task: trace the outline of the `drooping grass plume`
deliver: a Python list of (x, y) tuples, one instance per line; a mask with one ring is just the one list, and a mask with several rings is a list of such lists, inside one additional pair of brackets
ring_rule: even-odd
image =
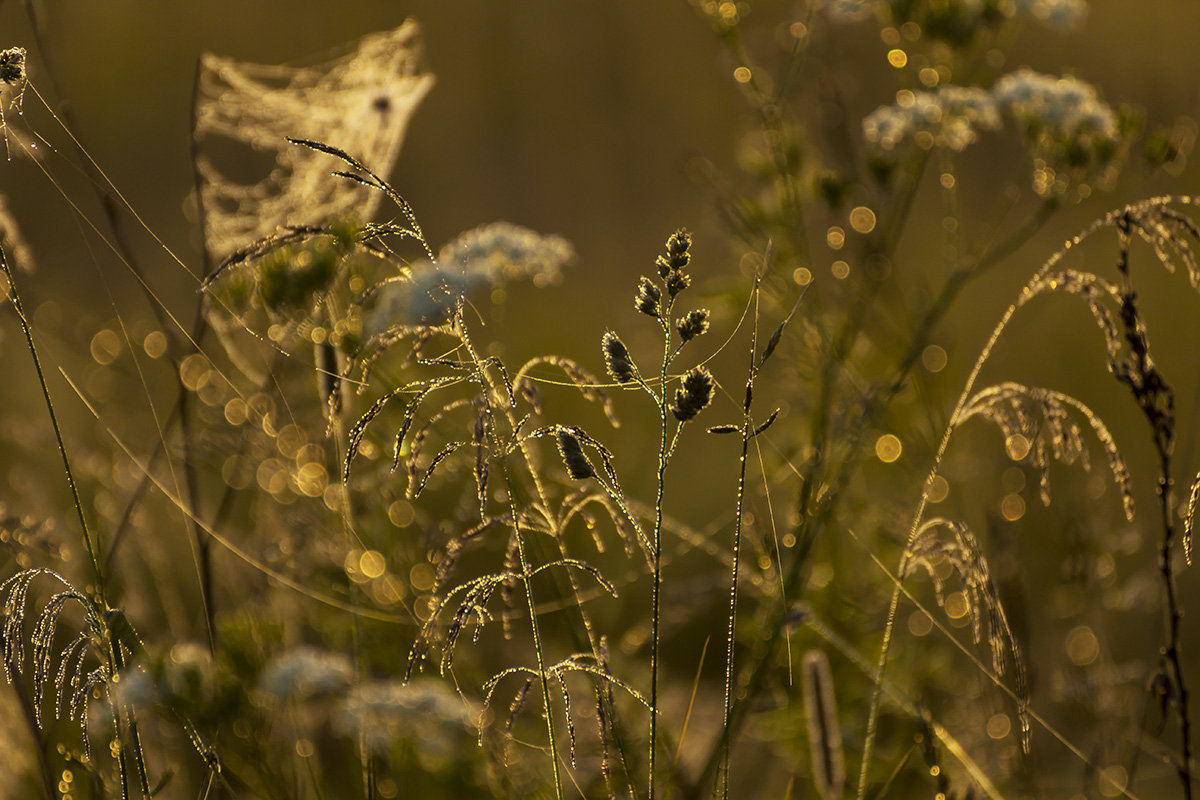
[(1093, 411), (1077, 399), (1057, 391), (1010, 382), (1006, 382), (980, 390), (970, 399), (957, 418), (956, 426), (976, 416), (991, 420), (1000, 428), (1005, 437), (1005, 451), (1015, 461), (1029, 461), (1039, 472), (1039, 493), (1044, 504), (1050, 505), (1049, 466), (1051, 458), (1069, 464), (1078, 461), (1085, 470), (1091, 467), (1079, 425), (1071, 416), (1071, 410), (1081, 416), (1095, 435), (1104, 450), (1113, 478), (1121, 497), (1126, 518), (1133, 520), (1134, 502), (1129, 470), (1107, 426)]
[(971, 624), (972, 635), (976, 645), (985, 640), (991, 657), (993, 671), (998, 675), (1010, 674), (1015, 682), (1014, 691), (1017, 698), (1021, 748), (1027, 753), (1030, 745), (1029, 690), (1022, 652), (1010, 625), (987, 561), (975, 537), (963, 523), (941, 518), (932, 518), (924, 523), (908, 549), (907, 572), (899, 575), (901, 581), (919, 566), (931, 579), (939, 606), (945, 606), (945, 581), (940, 571), (943, 564), (948, 564), (959, 583)]
[[(21, 680), (25, 672), (25, 627), (30, 614), (30, 588), (40, 576), (55, 580), (61, 588), (48, 599), (34, 618), (29, 638), (32, 645), (33, 679), (33, 703), (38, 726), (45, 726), (40, 710), (48, 689), (53, 691), (55, 718), (66, 712), (71, 720), (78, 721), (86, 755), (92, 756), (87, 701), (95, 694), (103, 698), (117, 736), (117, 746), (112, 748), (124, 797), (137, 790), (144, 797), (149, 796), (149, 779), (135, 713), (114, 695), (113, 689), (122, 673), (142, 650), (141, 642), (120, 609), (105, 609), (54, 571), (32, 568), (18, 573), (0, 584), (4, 615), (2, 643), (4, 666), (9, 683)], [(62, 649), (55, 648), (60, 616), (70, 606), (77, 606), (82, 612), (84, 625)]]

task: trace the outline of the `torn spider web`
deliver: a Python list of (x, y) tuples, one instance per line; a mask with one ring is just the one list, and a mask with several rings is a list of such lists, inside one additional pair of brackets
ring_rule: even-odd
[[(313, 139), (347, 151), (385, 177), (393, 168), (408, 122), (435, 79), (422, 67), (419, 27), (411, 19), (395, 30), (366, 35), (354, 51), (339, 59), (311, 68), (259, 65), (207, 54), (202, 59), (195, 102), (195, 132), (206, 250), (215, 263), (246, 244), (276, 233), (282, 225), (319, 224), (350, 216), (366, 222), (372, 218), (383, 195), (364, 186), (332, 177), (328, 156), (287, 143), (287, 137)], [(249, 184), (236, 179), (216, 165), (210, 152), (229, 144), (275, 157), (267, 177)]]

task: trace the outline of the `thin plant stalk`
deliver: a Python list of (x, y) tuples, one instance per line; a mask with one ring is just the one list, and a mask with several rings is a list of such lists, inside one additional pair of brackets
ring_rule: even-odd
[(654, 800), (656, 790), (655, 775), (657, 740), (659, 656), (660, 655), (662, 530), (665, 475), (669, 460), (667, 436), (667, 370), (671, 354), (671, 339), (669, 321), (674, 302), (673, 296), (667, 303), (659, 319), (664, 334), (663, 356), (660, 369), (658, 394), (654, 394), (658, 406), (660, 421), (660, 443), (658, 457), (655, 515), (655, 522), (652, 536), (653, 558), (653, 570), (651, 594), (651, 617), (652, 633), (649, 747), (648, 758), (648, 799)]
[[(750, 362), (740, 428), (741, 447), (736, 497), (730, 578), (729, 607), (726, 648), (726, 662), (722, 728), (722, 755), (719, 780), (714, 786), (714, 795), (722, 800), (728, 797), (730, 743), (727, 732), (733, 705), (735, 637), (738, 600), (738, 587), (745, 488), (746, 467), (752, 422), (750, 414), (754, 382), (757, 371), (755, 363), (758, 327), (756, 322), (751, 327)], [(754, 287), (756, 320), (759, 282), (757, 278)]]
[(1167, 666), (1179, 720), (1180, 738), (1179, 762), (1176, 767), (1186, 800), (1193, 798), (1191, 768), (1191, 730), (1188, 692), (1182, 660), (1180, 633), (1181, 612), (1178, 603), (1171, 549), (1175, 536), (1173, 485), (1171, 462), (1175, 439), (1175, 398), (1173, 390), (1160, 374), (1151, 357), (1129, 270), (1131, 219), (1126, 213), (1117, 222), (1120, 241), (1118, 268), (1122, 281), (1122, 320), (1131, 363), (1122, 364), (1116, 374), (1119, 381), (1128, 385), (1153, 431), (1155, 448), (1159, 459), (1159, 479), (1156, 487), (1163, 529), (1159, 553), (1159, 569), (1164, 587), (1167, 643), (1161, 654)]
[(96, 583), (94, 594), (100, 602), (106, 605), (106, 586), (104, 573), (100, 566), (96, 542), (88, 525), (76, 484), (59, 422), (57, 417), (26, 314), (23, 309), (13, 275), (2, 246), (0, 246), (0, 268), (8, 282), (11, 302), (17, 314), (32, 359), (54, 432), (64, 471), (64, 475), (70, 491), (82, 534), (84, 545), (88, 555)]
[[(906, 379), (918, 363), (931, 334), (967, 284), (1010, 255), (1036, 231), (1043, 227), (1057, 207), (1057, 203), (1049, 200), (1042, 203), (1034, 214), (1010, 236), (989, 248), (972, 263), (953, 271), (917, 326), (917, 332), (899, 363), (893, 381), (867, 397), (863, 410), (850, 428), (848, 443), (849, 456), (842, 461), (843, 467), (830, 483), (827, 502), (818, 505), (812, 492), (824, 461), (818, 458), (811, 459), (802, 475), (796, 536), (797, 544), (785, 571), (784, 582), (800, 595), (804, 589), (803, 567), (814, 544), (824, 527), (834, 516), (842, 491), (854, 473), (851, 468), (866, 439), (866, 434), (904, 385)], [(747, 700), (755, 696), (764, 684), (768, 668), (781, 641), (791, 612), (779, 607), (765, 624), (769, 634), (761, 640), (752, 655), (752, 663), (739, 691), (735, 697), (724, 735), (732, 739), (744, 719)], [(720, 767), (722, 744), (719, 740), (709, 753), (697, 784), (702, 786)], [(1089, 228), (1080, 238), (1094, 230)]]
[[(543, 700), (543, 707), (549, 744), (556, 798), (562, 800), (563, 794), (548, 674), (532, 585), (532, 571), (526, 555), (524, 538), (519, 515), (514, 513), (513, 518), (518, 556), (520, 564), (522, 581), (526, 596), (536, 661)], [(502, 469), (509, 498), (513, 496), (513, 486), (506, 466), (502, 464)]]
[[(536, 661), (543, 701), (543, 709), (546, 725), (556, 798), (563, 800), (562, 779), (557, 744), (546, 659), (532, 585), (533, 569), (526, 553), (524, 536), (519, 515), (514, 508), (512, 514), (517, 552), (521, 570), (521, 578), (526, 597)], [(493, 381), (464, 330), (461, 339), (469, 357), (487, 390), (485, 396), (497, 393)], [(501, 465), (507, 495), (510, 499), (516, 496), (507, 466), (502, 459)], [(458, 320), (462, 319), (462, 299), (460, 296), (456, 313)], [(532, 463), (530, 454), (522, 448), (528, 464)], [(538, 481), (536, 469), (530, 470)], [(542, 491), (539, 481), (537, 490)]]

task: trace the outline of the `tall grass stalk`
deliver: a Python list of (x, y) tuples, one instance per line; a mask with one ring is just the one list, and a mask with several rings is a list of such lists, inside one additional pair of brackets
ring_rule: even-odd
[(93, 594), (102, 603), (106, 604), (106, 584), (105, 575), (100, 565), (96, 541), (89, 527), (80, 497), (57, 415), (54, 407), (28, 320), (21, 303), (19, 291), (2, 246), (0, 246), (0, 267), (8, 283), (10, 299), (17, 316), (38, 378), (41, 391), (53, 429), (64, 472), (64, 476), (68, 486), (95, 582)]

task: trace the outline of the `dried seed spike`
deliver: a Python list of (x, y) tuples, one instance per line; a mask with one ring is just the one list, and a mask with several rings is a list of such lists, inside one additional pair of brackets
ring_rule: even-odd
[(763, 433), (773, 425), (781, 412), (781, 410), (777, 408), (768, 418), (751, 432), (751, 437), (755, 437)]
[(842, 797), (845, 778), (842, 734), (836, 706), (833, 683), (828, 659), (822, 650), (810, 650), (805, 654), (803, 662), (803, 688), (813, 779), (819, 793), (824, 800), (836, 800)]
[(480, 410), (473, 429), (472, 442), (475, 448), (474, 474), (476, 485), (481, 519), (486, 519), (487, 487), (489, 472), (489, 459), (490, 453), (487, 441), (487, 436), (491, 423), (491, 408), (485, 403), (479, 402)]
[(581, 480), (595, 476), (595, 471), (583, 450), (579, 440), (571, 430), (561, 427), (556, 431), (556, 436), (559, 450), (571, 478), (577, 480)]
[(692, 419), (710, 403), (715, 389), (715, 384), (712, 376), (706, 368), (698, 366), (694, 368), (684, 376), (681, 388), (676, 390), (671, 410), (676, 419), (681, 422), (686, 422)]
[(505, 726), (505, 732), (511, 734), (517, 716), (524, 707), (530, 690), (533, 685), (534, 678), (529, 676), (515, 694), (509, 708), (509, 714)]
[(690, 311), (677, 322), (677, 330), (682, 341), (686, 342), (707, 332), (710, 326), (708, 309), (703, 308)]
[(637, 379), (637, 369), (627, 348), (617, 335), (611, 331), (607, 331), (602, 338), (602, 348), (606, 369), (615, 381), (622, 384), (632, 382)]
[(444, 417), (458, 409), (474, 405), (473, 399), (459, 398), (448, 403), (430, 417), (420, 428), (416, 429), (409, 441), (408, 454), (406, 460), (407, 477), (410, 484), (416, 480), (418, 462), (424, 451), (424, 444), (435, 427)]
[(768, 358), (773, 354), (781, 339), (783, 331), (793, 318), (798, 311), (802, 300), (807, 292), (807, 287), (806, 287), (797, 298), (789, 312), (776, 328), (773, 332), (766, 345), (758, 362), (758, 368), (761, 368)]
[(414, 489), (410, 482), (406, 494), (409, 499), (414, 499), (422, 493), (426, 485), (432, 476), (435, 469), (440, 463), (460, 448), (468, 446), (471, 443), (464, 441), (455, 441), (447, 445), (440, 451), (435, 456), (426, 469), (426, 471), (419, 483)]
[(427, 383), (419, 382), (403, 388), (410, 389), (423, 386), (408, 403), (402, 423), (395, 435), (393, 449), (393, 458), (391, 468), (393, 472), (399, 465), (403, 441), (415, 420), (415, 416), (421, 404), (430, 393), (440, 388), (462, 382), (462, 378), (450, 376), (433, 379)]
[(661, 290), (648, 278), (643, 275), (640, 279), (634, 302), (635, 309), (648, 316), (659, 318), (661, 313), (660, 305), (661, 297)]
[(676, 272), (683, 270), (688, 266), (690, 259), (689, 249), (691, 244), (691, 234), (684, 228), (679, 228), (668, 239), (666, 245), (666, 260), (669, 271)]
[(400, 387), (389, 392), (375, 402), (354, 424), (348, 433), (347, 440), (347, 451), (343, 465), (342, 478), (343, 482), (348, 482), (352, 463), (357, 455), (368, 425), (382, 410), (388, 402), (408, 387)]
[(561, 672), (557, 672), (553, 674), (559, 685), (562, 696), (564, 707), (564, 719), (566, 724), (569, 741), (569, 758), (572, 769), (576, 768), (576, 757), (577, 737), (571, 710), (571, 699)]
[(326, 339), (318, 344), (314, 344), (315, 368), (319, 396), (325, 411), (327, 421), (331, 425), (340, 413), (344, 404), (343, 390), (345, 385), (343, 373), (346, 368), (346, 360), (342, 352)]

